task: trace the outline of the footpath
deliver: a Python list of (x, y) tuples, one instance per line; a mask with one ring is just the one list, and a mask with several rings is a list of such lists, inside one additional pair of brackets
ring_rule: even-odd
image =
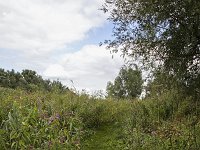
[(117, 149), (121, 150), (123, 145), (122, 142), (121, 137), (122, 139), (121, 127), (118, 126), (120, 125), (104, 125), (102, 126), (101, 126), (95, 130), (95, 134), (92, 135), (85, 140), (84, 144), (82, 149), (85, 150), (119, 150)]

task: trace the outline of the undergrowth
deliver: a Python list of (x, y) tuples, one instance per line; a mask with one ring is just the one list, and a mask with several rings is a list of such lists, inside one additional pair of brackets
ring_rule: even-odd
[(128, 112), (128, 102), (124, 101), (116, 101), (91, 98), (85, 94), (78, 95), (72, 92), (59, 93), (53, 92), (38, 92), (28, 93), (24, 91), (0, 88), (0, 149), (63, 149), (81, 149), (82, 142), (90, 135), (94, 134), (95, 129), (104, 124), (118, 122), (122, 120), (124, 115)]
[(196, 100), (195, 102), (191, 97), (185, 97), (181, 94), (180, 94), (175, 90), (170, 90), (165, 92), (158, 96), (153, 97), (137, 102), (133, 103), (132, 108), (131, 115), (127, 118), (126, 122), (126, 126), (124, 129), (124, 133), (126, 136), (125, 140), (126, 144), (126, 149), (139, 149), (144, 150), (148, 149), (167, 150), (195, 150), (200, 149), (200, 108), (200, 102)]
[(59, 93), (53, 92), (36, 92), (28, 93), (24, 91), (0, 88), (0, 150), (15, 149), (82, 149), (91, 148), (98, 144), (103, 144), (98, 147), (110, 149), (107, 143), (111, 143), (111, 148), (114, 144), (114, 149), (140, 150), (151, 149), (167, 149), (193, 150), (200, 149), (200, 103), (198, 100), (194, 101), (191, 97), (187, 97), (180, 94), (175, 90), (168, 90), (159, 95), (152, 96), (143, 100), (121, 100), (105, 99), (90, 97), (86, 94), (76, 94), (72, 92)]

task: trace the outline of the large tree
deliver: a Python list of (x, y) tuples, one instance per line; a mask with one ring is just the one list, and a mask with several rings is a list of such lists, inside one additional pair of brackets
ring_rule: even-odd
[(108, 96), (118, 98), (134, 98), (139, 97), (142, 91), (142, 83), (143, 85), (142, 75), (141, 71), (136, 67), (136, 69), (132, 69), (134, 68), (123, 66), (125, 67), (122, 67), (118, 75), (115, 79), (113, 83), (112, 82), (108, 82), (107, 87), (107, 92)]
[(159, 62), (160, 66), (168, 71), (168, 73), (178, 77), (179, 80), (189, 87), (193, 86), (193, 87), (198, 93), (200, 88), (198, 83), (200, 83), (200, 0), (128, 0), (106, 0), (103, 10), (111, 14), (109, 18), (114, 24), (113, 33), (114, 39), (105, 41), (109, 48), (115, 52), (121, 50), (124, 55), (128, 55), (135, 59), (142, 58), (144, 64), (148, 64), (154, 62)]

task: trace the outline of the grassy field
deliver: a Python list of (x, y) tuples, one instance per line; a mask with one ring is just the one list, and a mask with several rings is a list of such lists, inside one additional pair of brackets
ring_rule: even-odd
[(78, 149), (89, 150), (95, 149), (99, 150), (130, 149), (182, 149), (200, 149), (200, 106), (199, 101), (194, 101), (189, 97), (185, 97), (178, 94), (175, 90), (167, 91), (161, 95), (148, 98), (144, 100), (125, 100), (103, 99), (88, 96), (87, 94), (75, 94), (72, 92), (55, 93), (57, 92), (27, 92), (20, 90), (16, 90), (0, 88), (0, 150), (15, 149)]

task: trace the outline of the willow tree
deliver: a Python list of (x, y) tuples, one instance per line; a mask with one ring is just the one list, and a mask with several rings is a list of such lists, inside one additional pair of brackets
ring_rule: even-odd
[(159, 66), (167, 70), (168, 73), (175, 76), (188, 87), (192, 87), (196, 92), (200, 92), (200, 21), (200, 0), (127, 0), (106, 0), (103, 9), (106, 12), (110, 14), (109, 19), (114, 23), (113, 34), (114, 39), (104, 41), (113, 52), (122, 51), (124, 55), (128, 55), (137, 60), (142, 58), (143, 63), (146, 65), (154, 62), (158, 62)]

